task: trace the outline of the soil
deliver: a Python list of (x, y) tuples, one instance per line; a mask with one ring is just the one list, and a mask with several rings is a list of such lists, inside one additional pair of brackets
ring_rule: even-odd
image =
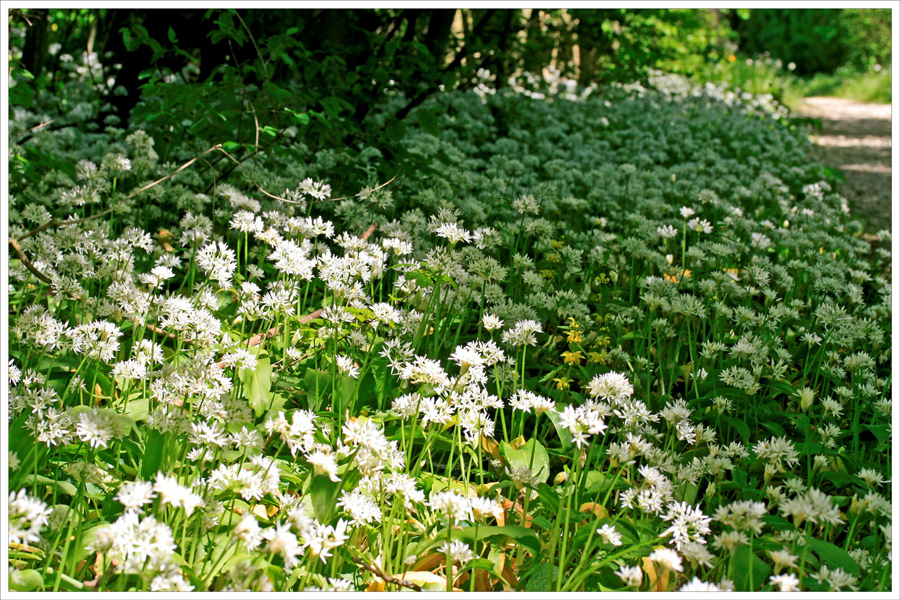
[(824, 165), (841, 170), (846, 180), (837, 191), (849, 200), (852, 215), (863, 223), (866, 234), (874, 234), (883, 229), (891, 231), (891, 163), (891, 105), (862, 103), (846, 99), (822, 97), (807, 98), (795, 114), (800, 117), (808, 117), (820, 120), (823, 126), (822, 130), (812, 129), (809, 136), (815, 147), (815, 158)]

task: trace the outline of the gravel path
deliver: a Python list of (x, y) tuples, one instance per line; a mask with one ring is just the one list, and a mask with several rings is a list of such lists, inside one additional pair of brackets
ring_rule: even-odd
[(851, 214), (862, 222), (867, 233), (873, 234), (883, 229), (891, 231), (891, 105), (862, 103), (846, 99), (822, 97), (812, 97), (806, 99), (796, 114), (801, 117), (809, 117), (822, 120), (823, 130), (812, 130), (810, 137), (816, 148), (816, 158), (825, 165), (842, 170), (846, 180), (838, 190), (850, 202)]

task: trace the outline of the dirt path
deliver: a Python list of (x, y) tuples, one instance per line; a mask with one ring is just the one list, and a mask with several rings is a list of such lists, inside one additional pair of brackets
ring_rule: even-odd
[(797, 116), (814, 118), (823, 121), (823, 130), (812, 130), (810, 137), (816, 148), (816, 158), (825, 165), (842, 170), (846, 180), (837, 190), (850, 201), (851, 214), (862, 222), (867, 233), (873, 234), (882, 229), (891, 230), (891, 106), (887, 104), (868, 104), (845, 99), (822, 97), (812, 97), (806, 99), (797, 112)]

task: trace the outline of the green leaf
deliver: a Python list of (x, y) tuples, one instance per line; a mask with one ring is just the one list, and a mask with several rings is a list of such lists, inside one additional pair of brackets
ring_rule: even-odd
[(406, 131), (406, 125), (402, 122), (395, 120), (389, 120), (385, 128), (385, 133), (391, 140), (398, 141), (404, 138)]
[(559, 496), (555, 489), (544, 483), (539, 483), (536, 488), (543, 507), (549, 511), (551, 515), (557, 515), (560, 510)]
[(523, 591), (549, 591), (551, 587), (551, 581), (555, 581), (558, 575), (558, 567), (549, 564), (545, 562), (541, 562), (529, 575)]
[[(733, 558), (734, 562), (734, 581), (736, 591), (752, 591), (756, 590), (764, 584), (768, 577), (772, 568), (751, 551), (751, 547), (747, 545), (739, 545)], [(752, 566), (752, 581), (751, 578), (751, 564)]]
[(750, 429), (744, 420), (734, 417), (727, 417), (723, 416), (722, 419), (728, 424), (736, 430), (741, 437), (744, 444), (748, 444), (750, 439)]
[(561, 418), (561, 414), (552, 408), (546, 413), (553, 425), (561, 442), (564, 451), (571, 451), (574, 447), (573, 438), (571, 433), (562, 423)]
[(536, 474), (536, 482), (541, 483), (546, 483), (550, 476), (549, 456), (545, 448), (536, 440), (532, 438), (525, 443), (521, 448), (516, 449), (506, 442), (502, 440), (500, 445), (501, 453), (512, 467), (519, 468), (528, 468)]
[(422, 129), (427, 133), (436, 137), (439, 135), (440, 131), (438, 124), (437, 115), (433, 110), (421, 109), (415, 112), (416, 120)]
[(165, 439), (160, 431), (155, 429), (151, 429), (147, 438), (141, 463), (141, 478), (146, 481), (152, 480), (160, 469), (162, 461), (162, 456)]
[(454, 70), (443, 75), (442, 80), (442, 84), (444, 85), (445, 91), (449, 91), (455, 88), (458, 80), (457, 74)]
[(235, 151), (241, 148), (242, 146), (240, 143), (232, 141), (227, 141), (222, 144), (223, 149), (230, 153)]
[(243, 384), (242, 392), (244, 396), (249, 402), (257, 418), (261, 416), (268, 410), (271, 399), (270, 395), (272, 370), (269, 358), (259, 359), (255, 369), (241, 369), (239, 372), (239, 377)]
[(529, 529), (518, 525), (507, 525), (503, 526), (482, 526), (476, 527), (472, 526), (453, 532), (453, 537), (457, 537), (468, 540), (477, 541), (498, 536), (506, 536), (515, 540), (535, 556), (539, 556), (541, 549), (541, 544), (539, 539), (535, 533)]
[(14, 570), (9, 573), (9, 584), (10, 590), (19, 591), (33, 591), (42, 589), (44, 584), (43, 579), (40, 573), (33, 569), (27, 569), (20, 571)]
[(293, 110), (289, 108), (285, 108), (286, 111), (293, 115), (300, 124), (305, 126), (309, 124), (310, 120), (310, 115), (305, 112), (298, 112)]
[(863, 425), (866, 429), (870, 431), (876, 438), (878, 444), (882, 443), (891, 438), (891, 425)]
[(169, 26), (168, 33), (168, 38), (171, 43), (176, 44), (177, 44), (177, 40), (175, 32), (173, 28)]
[(856, 561), (852, 558), (848, 552), (835, 545), (820, 539), (810, 536), (806, 536), (807, 546), (814, 550), (821, 559), (823, 564), (827, 564), (832, 569), (836, 567), (840, 568), (854, 576), (859, 577), (859, 567)]
[(11, 106), (19, 106), (25, 109), (29, 109), (33, 104), (35, 96), (34, 89), (29, 85), (20, 81), (15, 86), (9, 88), (9, 102)]
[(48, 486), (52, 488), (54, 486), (61, 492), (69, 496), (74, 497), (77, 493), (77, 487), (68, 481), (58, 481), (39, 475), (34, 475), (33, 473), (22, 477), (20, 484), (30, 484), (35, 483)]

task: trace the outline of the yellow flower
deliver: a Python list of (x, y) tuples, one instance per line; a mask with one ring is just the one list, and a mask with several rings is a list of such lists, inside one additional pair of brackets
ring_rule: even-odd
[(552, 263), (558, 263), (561, 261), (561, 257), (559, 253), (554, 253), (552, 254), (548, 254), (546, 257), (547, 260)]
[(570, 386), (572, 379), (566, 376), (562, 376), (559, 378), (554, 378), (553, 380), (557, 385), (557, 389), (562, 390), (568, 390)]
[(566, 364), (580, 364), (580, 362), (583, 357), (581, 351), (574, 351), (576, 352), (566, 351), (568, 352), (563, 352), (561, 356)]
[(570, 330), (567, 335), (567, 341), (570, 343), (578, 343), (583, 341), (582, 334), (583, 332), (579, 330)]
[(604, 350), (601, 352), (589, 352), (588, 354), (589, 362), (600, 364), (605, 364), (607, 356), (607, 352)]
[(733, 54), (732, 54), (728, 57), (728, 61), (732, 63), (736, 61), (737, 60), (735, 55)]

